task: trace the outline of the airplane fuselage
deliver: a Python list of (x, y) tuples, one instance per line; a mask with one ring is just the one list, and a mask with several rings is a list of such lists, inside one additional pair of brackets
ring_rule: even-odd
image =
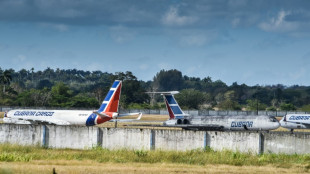
[(198, 116), (194, 117), (190, 117), (182, 119), (179, 119), (169, 120), (163, 123), (166, 126), (181, 127), (185, 129), (195, 129), (199, 130), (211, 128), (209, 129), (212, 130), (212, 128), (220, 130), (230, 130), (235, 131), (250, 130), (254, 131), (267, 130), (271, 130), (276, 129), (280, 126), (279, 122), (274, 118), (276, 117), (266, 116)]
[(4, 123), (30, 124), (33, 124), (34, 122), (39, 123), (46, 123), (62, 125), (82, 125), (91, 126), (97, 124), (102, 123), (102, 118), (98, 116), (91, 111), (79, 110), (12, 110), (7, 113), (7, 117), (3, 118)]
[(310, 114), (289, 114), (285, 116), (280, 120), (280, 122), (281, 126), (285, 128), (293, 130), (294, 129), (310, 129)]

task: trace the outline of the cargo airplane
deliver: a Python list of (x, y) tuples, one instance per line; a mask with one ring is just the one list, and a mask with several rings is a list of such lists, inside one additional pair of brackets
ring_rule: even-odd
[(164, 100), (169, 114), (170, 119), (164, 122), (163, 125), (165, 127), (178, 127), (187, 130), (215, 130), (226, 131), (224, 130), (233, 131), (241, 131), (245, 130), (254, 131), (259, 131), (277, 129), (280, 125), (275, 117), (263, 115), (259, 116), (255, 115), (251, 116), (196, 116), (194, 117), (184, 113), (178, 104), (173, 95), (180, 93), (177, 91), (172, 91), (170, 92), (148, 92), (151, 93), (158, 93), (164, 96)]
[(127, 123), (129, 121), (139, 120), (142, 116), (142, 113), (119, 114), (118, 109), (120, 97), (121, 92), (122, 82), (117, 79), (113, 84), (106, 96), (99, 109), (95, 111), (71, 110), (37, 110), (33, 109), (25, 110), (19, 109), (15, 110), (11, 110), (7, 113), (3, 119), (3, 123), (26, 124), (44, 124), (67, 125), (81, 125), (92, 126), (106, 122), (114, 120), (120, 117), (132, 115), (139, 115), (138, 119), (126, 119)]
[(310, 114), (287, 114), (287, 115), (283, 117), (280, 121), (281, 126), (285, 128), (290, 129), (290, 130), (292, 133), (294, 129), (310, 129)]

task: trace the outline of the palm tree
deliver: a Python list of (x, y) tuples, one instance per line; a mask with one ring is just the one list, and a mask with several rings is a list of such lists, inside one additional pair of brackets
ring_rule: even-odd
[(31, 70), (32, 78), (32, 83), (33, 81), (34, 68), (32, 66)]
[(0, 74), (0, 81), (3, 85), (3, 93), (5, 93), (5, 89), (6, 85), (9, 85), (12, 80), (11, 72), (8, 70), (6, 70)]

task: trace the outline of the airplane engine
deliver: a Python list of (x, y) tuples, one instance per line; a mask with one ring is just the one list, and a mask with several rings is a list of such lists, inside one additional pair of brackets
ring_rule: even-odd
[(178, 119), (177, 122), (177, 124), (182, 124), (184, 122), (180, 119)]
[(183, 124), (190, 124), (190, 121), (188, 119), (184, 119), (183, 122)]

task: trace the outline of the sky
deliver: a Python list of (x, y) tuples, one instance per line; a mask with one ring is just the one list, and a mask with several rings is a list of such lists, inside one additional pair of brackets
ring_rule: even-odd
[(283, 84), (287, 86), (294, 85), (310, 85), (310, 0), (304, 0), (172, 0), (55, 0), (51, 1), (43, 0), (0, 0), (0, 68), (5, 69), (13, 68), (16, 72), (24, 68), (28, 70), (34, 67), (34, 71), (43, 70), (47, 68), (74, 69), (93, 71), (98, 70), (111, 73), (130, 71), (140, 80), (151, 80), (161, 70), (177, 69), (184, 75), (203, 78), (209, 76), (214, 80), (221, 80), (228, 85), (234, 83), (252, 85), (270, 85)]

